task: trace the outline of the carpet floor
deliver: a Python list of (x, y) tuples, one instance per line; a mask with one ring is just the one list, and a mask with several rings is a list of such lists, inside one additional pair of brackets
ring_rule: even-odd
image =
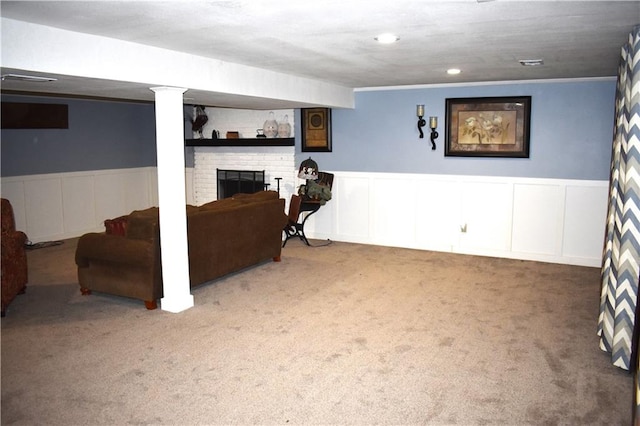
[(609, 355), (599, 350), (596, 332), (600, 287), (600, 269), (593, 268), (335, 242), (327, 247), (307, 247), (292, 239), (283, 250), (281, 263), (267, 262), (194, 288), (195, 306), (183, 312), (147, 311), (142, 302), (98, 293), (83, 297), (78, 290), (74, 257), (76, 239), (28, 252), (30, 278), (27, 292), (13, 301), (1, 323), (2, 425), (216, 425), (220, 424), (547, 425), (630, 425), (633, 376), (611, 365)]

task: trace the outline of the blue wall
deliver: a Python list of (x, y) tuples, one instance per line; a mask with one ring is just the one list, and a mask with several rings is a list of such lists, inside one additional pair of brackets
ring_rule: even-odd
[[(333, 109), (332, 114), (333, 153), (297, 153), (298, 163), (309, 156), (316, 160), (321, 170), (342, 171), (501, 176), (595, 180), (608, 180), (614, 120), (615, 79), (579, 81), (421, 88), (377, 91), (361, 91), (356, 93), (356, 108), (352, 110)], [(519, 96), (532, 96), (530, 143), (530, 158), (524, 159), (444, 157), (445, 123), (445, 98)], [(427, 133), (424, 140), (418, 138), (416, 104), (425, 104), (426, 116), (438, 116), (437, 150), (432, 152)], [(301, 120), (297, 114), (296, 124)]]
[(153, 104), (84, 100), (64, 98), (3, 95), (1, 101), (53, 103), (63, 103), (69, 105), (69, 129), (1, 129), (1, 177), (79, 171), (156, 166), (155, 110)]
[[(321, 170), (341, 171), (503, 176), (598, 180), (608, 180), (614, 120), (615, 79), (491, 85), (455, 86), (356, 92), (356, 109), (332, 109), (333, 153), (301, 153), (299, 136), (296, 142), (297, 163), (310, 156), (317, 161)], [(43, 98), (3, 95), (2, 100), (28, 102), (63, 102), (69, 105), (69, 130), (1, 130), (1, 176), (10, 176), (79, 171), (156, 166), (154, 105), (150, 104), (54, 98)], [(444, 157), (445, 98), (460, 97), (521, 96), (532, 96), (530, 159), (517, 159)], [(416, 104), (425, 104), (426, 116), (436, 115), (439, 119), (437, 150), (432, 152), (428, 137), (418, 139)], [(193, 149), (188, 147), (186, 151), (186, 167), (193, 167)], [(300, 110), (295, 110), (296, 136), (300, 134)]]

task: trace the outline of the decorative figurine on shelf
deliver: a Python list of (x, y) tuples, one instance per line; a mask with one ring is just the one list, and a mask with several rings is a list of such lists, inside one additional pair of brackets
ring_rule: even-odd
[(284, 115), (284, 121), (279, 123), (278, 124), (277, 138), (289, 138), (291, 134), (291, 126), (288, 121), (288, 115)]
[(270, 112), (269, 114), (269, 118), (265, 121), (263, 126), (264, 134), (267, 138), (275, 138), (278, 133), (278, 124), (276, 120), (275, 119), (274, 112)]
[(263, 129), (257, 129), (257, 133), (256, 138), (266, 138), (266, 134), (265, 136), (264, 131)]
[(191, 120), (192, 127), (192, 131), (198, 133), (200, 139), (204, 139), (203, 130), (205, 125), (208, 121), (208, 117), (205, 111), (205, 106), (199, 105), (195, 107), (196, 111), (195, 114), (195, 118)]

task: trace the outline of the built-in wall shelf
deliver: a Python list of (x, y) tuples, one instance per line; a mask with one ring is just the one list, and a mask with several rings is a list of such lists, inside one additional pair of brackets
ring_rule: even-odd
[(213, 147), (240, 146), (265, 146), (269, 147), (280, 146), (295, 146), (295, 138), (241, 138), (237, 139), (185, 139), (185, 146), (209, 146)]

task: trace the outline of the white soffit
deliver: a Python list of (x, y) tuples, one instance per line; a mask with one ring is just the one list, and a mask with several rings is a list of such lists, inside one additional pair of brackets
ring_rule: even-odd
[[(226, 107), (241, 107), (251, 104), (253, 108), (300, 107), (319, 105), (341, 108), (352, 108), (354, 104), (353, 89), (326, 82), (273, 71), (125, 41), (75, 32), (2, 18), (2, 40), (20, 40), (19, 43), (2, 43), (2, 74), (14, 73), (53, 77), (58, 80), (48, 85), (28, 86), (42, 93), (80, 93), (91, 96), (153, 101), (154, 97), (148, 87), (157, 86), (186, 87), (189, 91), (184, 95), (197, 103)], [(19, 90), (27, 85), (26, 81), (9, 80), (2, 83), (3, 90)]]

